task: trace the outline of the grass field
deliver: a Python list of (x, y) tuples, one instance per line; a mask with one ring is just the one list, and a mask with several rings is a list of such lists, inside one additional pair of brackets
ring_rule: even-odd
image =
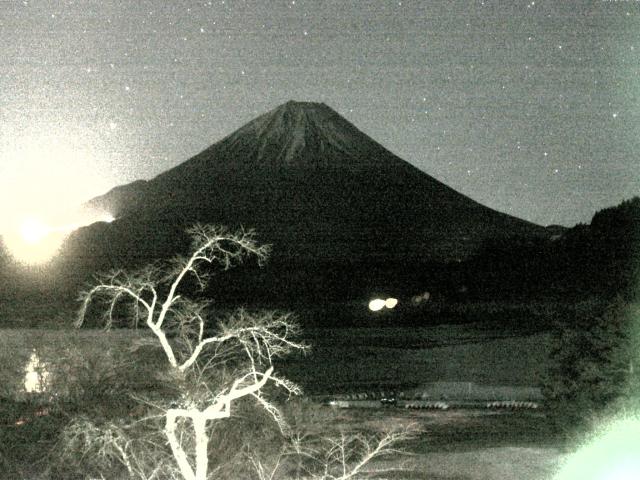
[[(560, 442), (550, 434), (550, 427), (544, 414), (529, 412), (494, 413), (485, 411), (457, 410), (442, 412), (407, 411), (400, 409), (361, 410), (353, 409), (336, 411), (328, 407), (315, 407), (325, 411), (318, 416), (325, 421), (308, 425), (309, 429), (327, 434), (343, 431), (358, 431), (373, 432), (410, 424), (418, 427), (421, 434), (401, 447), (407, 454), (381, 459), (369, 466), (369, 472), (384, 470), (385, 474), (372, 474), (372, 478), (443, 480), (487, 480), (492, 479), (543, 480), (552, 478), (566, 454), (559, 448)], [(2, 478), (38, 480), (51, 479), (44, 474), (49, 460), (48, 452), (55, 447), (57, 431), (66, 421), (64, 412), (60, 411), (44, 416), (35, 415), (38, 409), (32, 405), (0, 402), (2, 446), (0, 453), (0, 466), (7, 475)], [(21, 418), (27, 418), (27, 423), (15, 424)]]
[[(309, 329), (303, 331), (303, 338), (312, 347), (309, 353), (290, 358), (276, 366), (282, 373), (301, 384), (308, 394), (329, 394), (382, 388), (387, 389), (401, 389), (417, 387), (429, 382), (472, 382), (482, 385), (509, 386), (537, 386), (546, 366), (550, 339), (548, 332), (520, 335), (479, 324), (467, 325), (441, 325), (433, 327)], [(0, 334), (0, 360), (5, 366), (1, 372), (4, 390), (13, 384), (15, 389), (22, 379), (24, 367), (34, 349), (43, 362), (53, 365), (64, 363), (65, 359), (76, 352), (90, 363), (93, 358), (104, 357), (110, 350), (118, 362), (134, 361), (140, 352), (133, 353), (129, 351), (139, 338), (148, 335), (146, 331), (117, 330), (113, 331), (60, 329), (55, 330), (33, 329), (1, 329)], [(140, 379), (148, 379), (148, 371), (137, 362)], [(161, 353), (157, 361), (163, 361)]]
[(286, 375), (302, 384), (309, 394), (336, 393), (380, 388), (387, 389), (399, 389), (412, 388), (429, 382), (472, 382), (483, 385), (537, 386), (547, 364), (550, 339), (549, 333), (538, 333), (518, 336), (493, 329), (489, 330), (480, 325), (442, 325), (433, 327), (313, 329), (305, 332), (305, 338), (313, 347), (306, 356), (300, 356), (282, 365)]
[(383, 469), (384, 473), (373, 475), (373, 478), (441, 480), (551, 480), (567, 456), (559, 439), (551, 433), (552, 427), (543, 412), (520, 412), (498, 413), (475, 410), (459, 410), (426, 412), (384, 408), (379, 410), (359, 409), (339, 410), (330, 425), (325, 423), (324, 428), (377, 431), (405, 425), (415, 425), (422, 433), (403, 447), (407, 454), (376, 462), (370, 466), (370, 472)]
[[(325, 394), (385, 388), (399, 390), (431, 382), (473, 382), (480, 385), (535, 386), (546, 365), (549, 337), (547, 333), (521, 332), (499, 328), (490, 324), (476, 323), (468, 325), (443, 325), (419, 327), (372, 327), (304, 330), (303, 337), (313, 348), (307, 356), (299, 356), (275, 366), (280, 373), (300, 383), (308, 394)], [(346, 429), (374, 431), (413, 422), (423, 432), (404, 447), (410, 455), (380, 461), (371, 467), (387, 472), (374, 478), (458, 480), (504, 479), (540, 480), (550, 478), (562, 457), (545, 416), (539, 412), (518, 411), (507, 414), (484, 410), (414, 411), (390, 408), (363, 410), (356, 409), (336, 410), (315, 405), (334, 419), (330, 423), (320, 422), (317, 426), (331, 430)], [(23, 388), (24, 367), (33, 351), (37, 352), (43, 364), (55, 370), (59, 364), (64, 367), (58, 377), (58, 391), (68, 395), (63, 383), (71, 379), (89, 383), (101, 381), (101, 375), (108, 375), (110, 362), (118, 365), (131, 376), (122, 380), (128, 385), (140, 384), (144, 388), (151, 388), (153, 366), (164, 359), (152, 352), (132, 351), (136, 341), (145, 332), (54, 329), (0, 329), (3, 390), (0, 410), (0, 468), (10, 475), (1, 478), (44, 480), (49, 451), (55, 446), (59, 432), (69, 420), (69, 407), (42, 412), (41, 406), (11, 396), (11, 390)], [(73, 371), (68, 368), (73, 363), (78, 369)]]

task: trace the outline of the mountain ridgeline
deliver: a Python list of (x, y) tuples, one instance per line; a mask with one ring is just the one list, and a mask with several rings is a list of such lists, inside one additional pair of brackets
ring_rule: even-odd
[(462, 266), (466, 273), (466, 282), (478, 291), (482, 290), (485, 296), (521, 296), (540, 294), (557, 296), (561, 298), (582, 297), (590, 299), (612, 297), (618, 295), (629, 298), (637, 298), (640, 288), (640, 197), (634, 197), (616, 206), (603, 209), (595, 213), (590, 224), (579, 224), (548, 239), (531, 237), (527, 238), (493, 239), (485, 242), (484, 246)]

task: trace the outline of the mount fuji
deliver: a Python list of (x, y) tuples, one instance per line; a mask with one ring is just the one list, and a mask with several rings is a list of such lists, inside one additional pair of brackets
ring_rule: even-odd
[(262, 115), (188, 160), (148, 181), (142, 180), (118, 187), (88, 202), (86, 207), (107, 212), (116, 219), (111, 224), (99, 223), (77, 230), (67, 242), (66, 252), (83, 252), (82, 256), (65, 254), (91, 269), (140, 264), (184, 250), (188, 244), (184, 234), (185, 227), (195, 222), (254, 228), (263, 242), (272, 244), (272, 261), (279, 265), (281, 274), (288, 275), (293, 271), (327, 270), (322, 265), (339, 265), (339, 272), (348, 272), (352, 265), (376, 265), (381, 272), (388, 264), (400, 269), (430, 262), (455, 262), (468, 257), (487, 239), (515, 236), (548, 236), (545, 228), (488, 208), (459, 193), (398, 157), (373, 140), (325, 104), (290, 101)]

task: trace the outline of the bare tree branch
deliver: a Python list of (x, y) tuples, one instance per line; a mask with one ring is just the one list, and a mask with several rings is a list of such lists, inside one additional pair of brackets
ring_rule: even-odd
[[(213, 265), (225, 270), (251, 256), (261, 265), (268, 257), (269, 247), (257, 244), (254, 231), (241, 229), (233, 233), (224, 228), (198, 224), (187, 230), (193, 239), (191, 256), (175, 258), (165, 266), (155, 264), (132, 273), (119, 270), (98, 278), (97, 284), (80, 294), (81, 305), (76, 323), (79, 328), (86, 319), (89, 306), (94, 300), (106, 302), (103, 320), (106, 328), (112, 327), (119, 305), (129, 303), (134, 311), (132, 325), (137, 326), (141, 310), (145, 313), (144, 320), (163, 350), (175, 379), (180, 384), (190, 380), (193, 389), (199, 392), (194, 396), (186, 389), (179, 405), (168, 406), (164, 411), (165, 423), (163, 430), (178, 468), (185, 480), (206, 480), (208, 470), (207, 446), (209, 441), (207, 422), (231, 416), (232, 403), (244, 397), (253, 397), (276, 421), (284, 432), (286, 424), (278, 409), (264, 397), (261, 391), (269, 380), (292, 394), (301, 393), (297, 385), (273, 375), (273, 359), (296, 350), (304, 350), (306, 346), (294, 339), (300, 330), (289, 315), (272, 312), (252, 313), (240, 308), (218, 324), (216, 334), (208, 336), (206, 322), (210, 307), (209, 302), (190, 300), (181, 289), (187, 276), (192, 277), (201, 289), (205, 287)], [(208, 372), (216, 367), (219, 372), (233, 372), (232, 380), (222, 381), (216, 393), (210, 384), (213, 377)], [(126, 464), (130, 474), (134, 468), (126, 449), (117, 441), (114, 447)], [(185, 443), (184, 421), (191, 422), (193, 445)], [(184, 449), (194, 447), (191, 455)]]

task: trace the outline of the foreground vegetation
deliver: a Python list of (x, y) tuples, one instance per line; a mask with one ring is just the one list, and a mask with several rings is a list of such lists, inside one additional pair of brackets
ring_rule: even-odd
[[(478, 469), (474, 478), (491, 478), (481, 464), (502, 463), (502, 472), (528, 470), (520, 479), (543, 479), (542, 473), (551, 474), (562, 457), (557, 438), (550, 437), (548, 421), (542, 413), (525, 411), (494, 413), (475, 411), (413, 411), (400, 409), (364, 410), (336, 410), (304, 400), (296, 400), (283, 404), (282, 412), (305, 439), (326, 438), (340, 439), (342, 435), (353, 439), (378, 438), (379, 433), (394, 428), (416, 429), (420, 432), (395, 446), (405, 452), (371, 462), (356, 479), (366, 476), (397, 479), (436, 478), (447, 470), (472, 471)], [(90, 478), (88, 467), (92, 462), (90, 456), (101, 452), (78, 449), (76, 458), (60, 457), (60, 433), (69, 423), (71, 406), (59, 405), (49, 408), (47, 415), (39, 416), (35, 414), (40, 407), (29, 403), (2, 402), (0, 415), (8, 421), (2, 427), (1, 468), (7, 478), (23, 479), (76, 478), (81, 479)], [(251, 461), (249, 446), (259, 449), (263, 470), (272, 469), (281, 454), (278, 429), (266, 429), (245, 417), (250, 411), (242, 408), (230, 426), (246, 428), (253, 425), (244, 436), (236, 436), (229, 432), (216, 431), (225, 444), (217, 454), (224, 457), (234, 474), (219, 472), (218, 478), (262, 478)], [(102, 473), (105, 479), (124, 478), (122, 467), (116, 463)], [(295, 469), (288, 477), (282, 469), (272, 478), (295, 478)], [(9, 425), (10, 420), (30, 419), (22, 425)], [(468, 461), (474, 456), (477, 462), (475, 466)]]
[[(594, 430), (618, 410), (635, 408), (637, 378), (632, 333), (638, 332), (635, 304), (619, 298), (599, 309), (575, 311), (573, 315), (554, 316), (558, 329), (539, 336), (499, 335), (487, 325), (465, 326), (437, 326), (423, 331), (406, 329), (343, 329), (344, 336), (329, 338), (326, 330), (309, 330), (305, 337), (321, 346), (288, 364), (276, 363), (278, 370), (302, 379), (306, 364), (296, 370), (295, 361), (329, 362), (333, 355), (344, 355), (350, 343), (359, 358), (352, 357), (312, 376), (325, 388), (337, 379), (329, 374), (342, 371), (349, 363), (373, 367), (388, 364), (412, 337), (415, 356), (429, 355), (438, 364), (446, 363), (446, 358), (456, 359), (457, 378), (467, 372), (487, 370), (487, 361), (506, 345), (521, 349), (521, 355), (505, 354), (506, 359), (518, 358), (520, 367), (524, 366), (522, 346), (530, 338), (530, 348), (541, 348), (530, 364), (535, 364), (546, 349), (545, 370), (549, 375), (538, 380), (549, 388), (547, 408), (540, 411), (419, 411), (388, 408), (367, 410), (336, 410), (302, 399), (288, 399), (270, 391), (283, 416), (302, 438), (317, 440), (328, 437), (373, 438), (392, 427), (414, 425), (421, 433), (397, 446), (412, 455), (374, 461), (363, 475), (373, 475), (369, 470), (387, 470), (382, 478), (427, 478), (454, 472), (461, 478), (497, 478), (509, 471), (518, 472), (521, 479), (541, 479), (553, 474), (566, 452), (577, 448), (588, 431)], [(0, 470), (15, 479), (84, 478), (93, 469), (94, 478), (122, 478), (125, 468), (108, 449), (96, 449), (78, 442), (65, 446), (71, 424), (77, 432), (90, 430), (77, 419), (103, 419), (97, 425), (110, 425), (109, 439), (131, 432), (123, 426), (162, 414), (162, 410), (138, 400), (152, 396), (175, 397), (175, 391), (153, 373), (165, 362), (162, 350), (155, 347), (143, 331), (119, 330), (104, 332), (100, 330), (64, 331), (3, 331), (3, 339), (8, 348), (0, 351), (5, 400), (0, 403), (2, 423), (0, 430)], [(265, 478), (281, 456), (287, 442), (277, 426), (251, 402), (240, 402), (225, 427), (212, 430), (214, 447), (209, 453), (213, 465), (226, 464), (216, 471), (222, 478)], [(19, 389), (31, 345), (38, 345), (44, 359), (59, 355), (65, 368), (57, 372), (65, 381), (50, 380), (64, 386), (59, 395), (37, 395), (10, 400), (10, 391)], [(352, 385), (347, 374), (341, 391), (360, 391), (362, 378), (352, 364)], [(149, 446), (168, 452), (165, 440), (154, 436), (143, 437)], [(385, 368), (379, 368), (377, 377), (370, 377), (375, 386), (385, 386)], [(277, 478), (289, 478), (296, 470), (279, 469)], [(14, 352), (23, 352), (18, 366)], [(370, 361), (361, 353), (371, 350)], [(96, 458), (107, 463), (95, 465)]]
[[(638, 390), (639, 314), (631, 292), (565, 304), (557, 302), (433, 302), (412, 313), (459, 319), (447, 325), (415, 327), (415, 317), (404, 327), (388, 327), (383, 316), (367, 327), (307, 329), (306, 337), (316, 348), (307, 356), (280, 357), (306, 349), (294, 318), (276, 311), (218, 310), (217, 316), (203, 297), (187, 297), (206, 283), (208, 272), (200, 267), (216, 262), (223, 270), (246, 257), (265, 258), (267, 251), (255, 243), (250, 232), (231, 233), (204, 226), (194, 230), (193, 254), (166, 265), (153, 264), (135, 272), (118, 271), (103, 277), (85, 292), (78, 324), (118, 329), (109, 333), (58, 331), (56, 342), (45, 341), (46, 331), (5, 333), (5, 348), (1, 350), (0, 469), (9, 479), (92, 478), (187, 479), (232, 478), (281, 479), (414, 478), (417, 470), (428, 471), (423, 459), (401, 462), (395, 455), (401, 450), (443, 463), (445, 458), (478, 461), (469, 451), (484, 451), (489, 447), (512, 455), (514, 469), (522, 455), (542, 455), (545, 471), (519, 473), (518, 478), (539, 478), (553, 469), (558, 447), (572, 447), (575, 437), (620, 408), (637, 408)], [(465, 410), (442, 412), (402, 411), (390, 408), (367, 411), (336, 411), (304, 399), (292, 400), (300, 391), (297, 382), (313, 393), (381, 388), (401, 389), (436, 380), (463, 381), (504, 385), (537, 385), (545, 388), (545, 411), (500, 413)], [(25, 393), (24, 366), (37, 354), (40, 358), (33, 370), (40, 383)]]
[[(297, 478), (346, 480), (363, 476), (365, 467), (377, 458), (395, 453), (395, 445), (412, 437), (413, 428), (394, 429), (371, 435), (341, 431), (340, 436), (307, 435), (305, 423), (296, 427), (277, 404), (278, 390), (289, 396), (301, 394), (299, 386), (274, 372), (274, 360), (293, 351), (306, 348), (297, 338), (298, 326), (288, 315), (275, 312), (251, 312), (241, 309), (217, 319), (216, 326), (209, 321), (210, 309), (207, 300), (186, 297), (193, 287), (204, 288), (211, 273), (202, 266), (218, 265), (226, 270), (250, 255), (262, 262), (269, 250), (255, 242), (252, 232), (231, 232), (215, 227), (197, 225), (190, 230), (193, 240), (191, 254), (164, 265), (150, 265), (134, 272), (116, 271), (101, 277), (82, 294), (77, 327), (93, 320), (111, 329), (124, 321), (130, 327), (146, 326), (152, 334), (138, 338), (133, 351), (146, 347), (159, 348), (162, 363), (154, 362), (151, 376), (157, 385), (147, 389), (128, 381), (121, 362), (103, 351), (100, 364), (87, 366), (81, 355), (72, 355), (63, 365), (42, 363), (34, 349), (29, 359), (23, 392), (32, 405), (43, 403), (41, 407), (15, 419), (15, 402), (7, 406), (8, 429), (36, 424), (35, 417), (47, 417), (53, 427), (58, 417), (66, 419), (50, 451), (55, 454), (46, 469), (54, 478), (99, 477), (171, 480), (206, 480), (213, 477)], [(16, 452), (7, 452), (1, 455), (6, 471), (14, 467), (11, 462)], [(104, 305), (93, 313), (90, 307), (101, 300)], [(8, 437), (6, 444), (16, 445)]]

